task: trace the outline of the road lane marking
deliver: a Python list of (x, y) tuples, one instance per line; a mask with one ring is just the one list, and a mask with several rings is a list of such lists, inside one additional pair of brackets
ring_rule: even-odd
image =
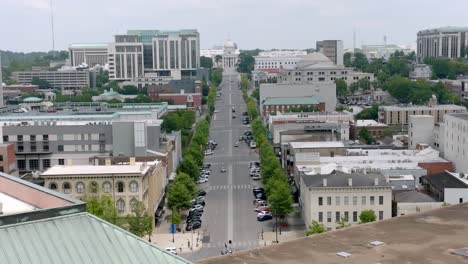
[[(234, 190), (230, 189), (228, 191), (228, 221), (227, 225), (228, 229), (227, 236), (228, 240), (233, 240), (234, 227), (233, 222), (233, 191)], [(233, 180), (232, 169), (232, 164), (229, 164), (228, 173), (228, 185), (232, 185)]]

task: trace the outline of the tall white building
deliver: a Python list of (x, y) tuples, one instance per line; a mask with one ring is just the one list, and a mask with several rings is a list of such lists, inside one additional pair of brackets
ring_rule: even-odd
[(466, 56), (465, 54), (465, 50), (468, 45), (468, 27), (443, 27), (439, 28), (422, 30), (417, 33), (417, 54), (419, 59), (423, 60), (427, 57), (435, 57), (458, 58)]
[(347, 174), (336, 171), (330, 174), (320, 175), (302, 175), (300, 181), (300, 197), (299, 202), (302, 208), (303, 217), (307, 226), (311, 225), (312, 221), (316, 221), (320, 224), (324, 225), (328, 230), (334, 230), (340, 227), (338, 222), (345, 220), (346, 224), (356, 225), (360, 223), (359, 215), (365, 210), (373, 210), (377, 220), (390, 219), (392, 212), (392, 186), (386, 181), (385, 177), (379, 174)]
[(271, 51), (261, 52), (256, 56), (254, 56), (255, 59), (254, 70), (259, 70), (260, 71), (268, 69), (293, 69), (303, 56), (307, 55), (307, 51), (295, 50), (280, 50), (278, 51)]
[(342, 66), (343, 64), (343, 58), (344, 54), (343, 49), (343, 41), (341, 40), (324, 40), (320, 41), (317, 41), (316, 46), (316, 51), (320, 51), (322, 53), (328, 58), (336, 65), (338, 65)]
[(237, 44), (231, 40), (226, 40), (224, 44), (224, 48), (222, 57), (222, 61), (223, 69), (231, 70), (236, 69), (238, 63), (239, 57), (239, 56), (236, 51), (237, 51)]
[(444, 153), (444, 157), (449, 161), (453, 162), (456, 172), (468, 173), (468, 113), (452, 113), (444, 116), (444, 123), (443, 127), (444, 139), (443, 145)]
[(104, 66), (108, 61), (108, 44), (94, 44), (71, 44), (69, 48), (69, 52), (70, 66), (76, 67), (84, 63), (91, 67), (95, 67), (93, 66), (98, 65)]
[(139, 77), (152, 76), (170, 77), (172, 79), (178, 80), (184, 78), (190, 78), (196, 76), (200, 63), (200, 51), (199, 34), (197, 30), (193, 29), (184, 29), (175, 31), (143, 30), (128, 30), (126, 35), (121, 35), (115, 36), (115, 42), (109, 45), (109, 64), (110, 70), (109, 74), (111, 80), (125, 80), (132, 81)]
[(433, 136), (433, 132), (435, 124), (435, 117), (431, 115), (410, 115), (408, 123), (408, 135), (409, 139), (408, 146), (409, 149), (416, 149), (418, 144), (427, 144), (430, 146), (432, 146), (434, 142)]
[(368, 59), (389, 59), (391, 55), (395, 53), (397, 51), (402, 51), (406, 54), (408, 54), (414, 51), (414, 50), (408, 47), (396, 45), (397, 44), (386, 44), (382, 45), (362, 45), (362, 50), (363, 54), (365, 54)]

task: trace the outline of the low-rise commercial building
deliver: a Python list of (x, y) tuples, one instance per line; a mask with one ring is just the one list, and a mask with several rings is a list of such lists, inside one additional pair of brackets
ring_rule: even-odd
[(132, 207), (138, 201), (143, 202), (148, 211), (155, 213), (161, 201), (163, 200), (164, 192), (168, 180), (164, 172), (163, 162), (156, 160), (149, 162), (137, 162), (131, 158), (129, 163), (116, 165), (73, 165), (69, 166), (65, 165), (57, 165), (40, 174), (40, 177), (44, 179), (44, 186), (52, 190), (67, 194), (77, 199), (87, 195), (109, 195), (115, 203), (118, 211), (121, 215), (132, 214)]
[(312, 109), (316, 109), (316, 111), (323, 112), (325, 111), (325, 104), (320, 98), (314, 97), (276, 97), (272, 98), (268, 98), (261, 104), (263, 105), (262, 114), (264, 116), (274, 115), (280, 112), (282, 113), (291, 111), (291, 108), (297, 108), (298, 110), (301, 108)]
[(443, 202), (447, 204), (452, 204), (463, 203), (468, 201), (468, 182), (467, 175), (463, 173), (454, 173), (446, 171), (441, 173), (431, 175), (423, 176), (422, 179), (422, 184), (429, 194), (434, 197), (439, 201)]
[(407, 125), (409, 121), (409, 115), (429, 115), (434, 116), (436, 124), (437, 123), (443, 122), (445, 114), (452, 113), (466, 112), (466, 107), (457, 105), (449, 104), (444, 105), (420, 106), (383, 106), (379, 107), (379, 117), (378, 121), (385, 124), (390, 125)]
[(55, 89), (61, 90), (63, 94), (69, 94), (75, 91), (81, 91), (82, 88), (87, 87), (94, 87), (96, 75), (87, 70), (80, 71), (74, 70), (68, 70), (66, 71), (32, 71), (12, 72), (12, 78), (16, 81), (21, 84), (31, 84), (33, 79), (36, 78), (47, 81), (50, 85), (50, 88)]
[(369, 134), (372, 138), (377, 139), (382, 139), (384, 136), (384, 131), (389, 127), (385, 124), (379, 123), (377, 121), (373, 120), (355, 120), (357, 121), (351, 123), (350, 128), (350, 132), (352, 132), (351, 137), (352, 139), (356, 139), (359, 137), (360, 131), (364, 128), (366, 128), (369, 132)]
[(288, 146), (282, 150), (282, 162), (283, 166), (290, 175), (293, 171), (294, 167), (296, 166), (296, 162), (300, 162), (299, 156), (306, 156), (312, 159), (316, 159), (322, 157), (331, 157), (340, 156), (344, 155), (346, 151), (344, 143), (341, 141), (317, 141), (315, 142), (289, 142)]
[(334, 230), (340, 227), (339, 222), (345, 222), (346, 224), (355, 225), (360, 223), (359, 215), (366, 210), (373, 210), (377, 220), (382, 220), (391, 218), (392, 206), (392, 188), (383, 175), (377, 174), (347, 174), (336, 171), (330, 174), (314, 175), (302, 176), (300, 180), (300, 203), (305, 224), (308, 226), (314, 221), (324, 225), (329, 230)]
[(410, 191), (397, 192), (393, 194), (393, 200), (395, 204), (394, 216), (401, 216), (411, 214), (418, 213), (442, 207), (444, 204), (429, 195), (419, 191), (414, 190)]

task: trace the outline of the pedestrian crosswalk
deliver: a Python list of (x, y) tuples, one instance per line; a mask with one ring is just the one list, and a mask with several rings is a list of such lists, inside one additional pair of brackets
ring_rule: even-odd
[(244, 190), (253, 189), (254, 187), (254, 185), (248, 184), (241, 184), (239, 185), (216, 185), (207, 187), (207, 190), (211, 191), (214, 190), (221, 190), (234, 189), (239, 190), (246, 189)]
[(233, 241), (233, 243), (231, 244), (224, 244), (227, 242), (219, 242), (221, 241), (215, 242), (207, 243), (202, 246), (205, 248), (215, 248), (224, 249), (226, 245), (234, 250), (236, 250), (252, 248), (256, 247), (260, 245), (259, 242), (259, 241), (254, 240), (256, 241)]

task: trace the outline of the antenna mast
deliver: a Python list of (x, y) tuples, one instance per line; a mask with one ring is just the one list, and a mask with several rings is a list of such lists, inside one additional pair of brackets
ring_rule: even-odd
[(53, 5), (52, 0), (50, 0), (50, 19), (51, 25), (52, 41), (52, 51), (55, 51), (55, 41), (54, 24), (54, 20), (53, 9)]

